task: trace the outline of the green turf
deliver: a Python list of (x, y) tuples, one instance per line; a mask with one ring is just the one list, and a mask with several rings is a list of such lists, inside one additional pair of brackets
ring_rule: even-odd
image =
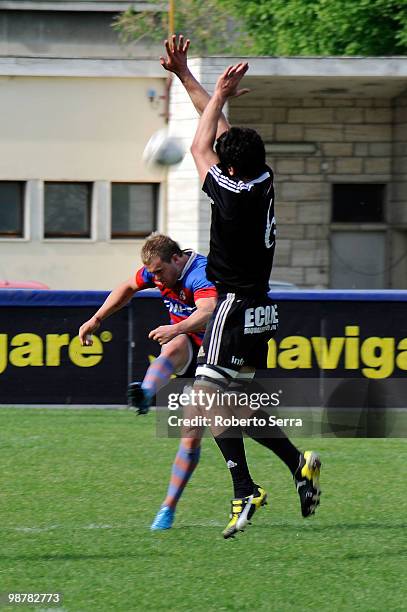
[[(63, 592), (63, 605), (43, 604), (36, 609), (77, 611), (190, 610), (341, 611), (406, 610), (405, 572), (407, 556), (406, 530), (407, 504), (405, 458), (406, 440), (312, 439), (311, 447), (321, 452), (323, 461), (322, 504), (315, 518), (301, 519), (298, 499), (287, 469), (267, 450), (249, 441), (246, 446), (254, 478), (269, 490), (272, 504), (256, 513), (253, 525), (233, 540), (225, 541), (220, 537), (229, 511), (230, 484), (228, 472), (212, 439), (205, 439), (201, 462), (179, 506), (175, 527), (170, 531), (152, 534), (148, 528), (165, 492), (171, 463), (178, 441), (155, 438), (155, 416), (139, 417), (125, 411), (28, 409), (4, 409), (0, 411), (1, 484), (0, 489), (0, 592)], [(296, 440), (304, 448), (310, 447), (310, 440)], [(6, 610), (34, 609), (30, 607), (2, 607)]]

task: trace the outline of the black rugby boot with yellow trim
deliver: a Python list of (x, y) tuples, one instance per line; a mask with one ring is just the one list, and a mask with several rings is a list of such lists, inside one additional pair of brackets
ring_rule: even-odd
[(258, 485), (254, 485), (254, 490), (252, 495), (241, 498), (236, 498), (231, 501), (231, 509), (230, 520), (223, 533), (225, 539), (232, 537), (239, 531), (244, 531), (245, 527), (250, 524), (250, 520), (256, 511), (259, 508), (267, 504), (267, 494), (265, 490)]
[(302, 516), (307, 517), (314, 514), (317, 507), (320, 503), (320, 499), (321, 491), (319, 483), (321, 463), (319, 455), (312, 451), (305, 451), (300, 457), (300, 461), (299, 466), (294, 475), (294, 480), (300, 499)]

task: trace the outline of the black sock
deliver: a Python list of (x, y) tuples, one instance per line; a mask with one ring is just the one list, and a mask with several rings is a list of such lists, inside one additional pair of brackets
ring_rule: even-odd
[[(259, 426), (250, 426), (245, 428), (245, 431), (252, 439), (266, 447), (276, 454), (287, 466), (293, 475), (293, 477), (298, 468), (300, 457), (300, 452), (292, 443), (280, 427), (267, 425), (263, 427)], [(256, 410), (254, 414), (258, 419), (264, 419), (268, 424), (268, 414), (261, 410)]]
[(214, 439), (223, 455), (229, 469), (233, 482), (235, 498), (241, 498), (253, 494), (254, 484), (250, 474), (246, 459), (243, 437), (240, 428), (235, 427), (231, 427)]

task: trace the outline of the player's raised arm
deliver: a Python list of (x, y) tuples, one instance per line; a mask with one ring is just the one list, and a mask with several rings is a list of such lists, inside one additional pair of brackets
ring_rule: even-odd
[(191, 148), (191, 152), (198, 170), (200, 178), (203, 184), (209, 168), (220, 161), (213, 149), (216, 138), (218, 121), (224, 106), (228, 98), (241, 96), (249, 91), (248, 89), (238, 89), (239, 84), (248, 69), (248, 62), (242, 62), (233, 66), (229, 66), (218, 79), (213, 96), (207, 105), (200, 119), (198, 126)]
[[(160, 62), (164, 69), (174, 74), (178, 77), (185, 88), (197, 112), (201, 115), (206, 107), (210, 99), (210, 95), (193, 75), (190, 70), (187, 63), (187, 55), (190, 44), (189, 38), (185, 40), (182, 34), (177, 38), (174, 34), (169, 40), (165, 40), (166, 57), (160, 57)], [(222, 112), (218, 120), (216, 137), (219, 137), (221, 134), (230, 129), (230, 125)]]
[(134, 278), (130, 278), (119, 285), (110, 293), (103, 304), (89, 320), (82, 324), (79, 330), (79, 336), (81, 345), (92, 346), (91, 334), (93, 333), (99, 328), (102, 321), (125, 306), (139, 289), (139, 288)]

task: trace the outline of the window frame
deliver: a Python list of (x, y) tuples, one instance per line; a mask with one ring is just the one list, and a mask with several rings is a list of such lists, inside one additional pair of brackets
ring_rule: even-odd
[[(378, 181), (357, 181), (345, 182), (335, 181), (331, 183), (331, 197), (330, 220), (330, 224), (334, 226), (344, 225), (351, 226), (370, 226), (383, 225), (387, 224), (387, 217), (388, 207), (387, 203), (388, 195), (388, 182)], [(345, 186), (349, 189), (356, 187), (361, 187), (366, 186), (370, 187), (377, 186), (382, 188), (382, 199), (381, 203), (382, 211), (382, 218), (379, 220), (340, 220), (334, 219), (335, 197), (335, 187), (344, 187)]]
[[(43, 240), (62, 241), (67, 240), (92, 241), (93, 227), (92, 221), (95, 203), (94, 202), (94, 181), (80, 181), (66, 180), (62, 181), (52, 180), (43, 180), (43, 209), (42, 232)], [(88, 233), (85, 235), (78, 232), (64, 232), (52, 233), (46, 232), (45, 223), (46, 195), (46, 191), (47, 185), (84, 185), (88, 186), (87, 209), (87, 221)]]
[[(329, 235), (328, 242), (330, 254), (332, 247), (332, 236), (337, 232), (353, 232), (366, 234), (372, 232), (381, 232), (384, 236), (384, 259), (383, 263), (384, 281), (385, 288), (389, 288), (391, 265), (390, 257), (391, 245), (391, 233), (392, 225), (388, 218), (390, 202), (390, 191), (391, 181), (356, 180), (356, 176), (354, 181), (342, 181), (336, 180), (331, 183), (331, 195), (330, 206), (331, 220), (329, 224)], [(356, 185), (378, 185), (383, 187), (382, 209), (383, 217), (381, 221), (333, 221), (333, 206), (334, 186), (346, 184), (349, 187)], [(328, 282), (328, 287), (332, 289), (332, 261), (329, 265)]]
[(2, 232), (0, 228), (0, 241), (7, 241), (26, 240), (27, 232), (27, 224), (28, 220), (27, 209), (26, 200), (27, 202), (27, 180), (1, 180), (0, 185), (7, 183), (12, 183), (17, 184), (21, 187), (20, 195), (20, 199), (19, 206), (20, 204), (21, 222), (20, 226), (21, 228), (21, 233), (13, 232)]
[[(158, 215), (160, 191), (160, 187), (161, 183), (148, 181), (113, 181), (112, 180), (110, 190), (109, 233), (109, 240), (115, 242), (119, 240), (123, 240), (144, 239), (149, 236), (152, 232), (156, 231), (158, 227)], [(115, 185), (147, 185), (152, 187), (153, 191), (153, 200), (152, 204), (153, 208), (153, 212), (152, 229), (146, 232), (137, 231), (117, 232), (113, 232), (112, 226), (113, 224), (113, 189)]]

